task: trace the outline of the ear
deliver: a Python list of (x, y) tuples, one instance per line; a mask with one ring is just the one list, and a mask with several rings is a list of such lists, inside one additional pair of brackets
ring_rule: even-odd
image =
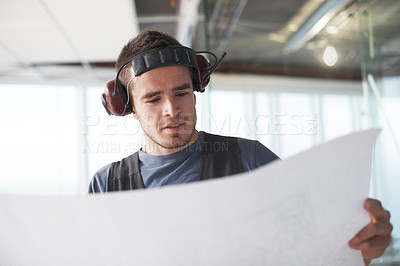
[(138, 120), (139, 120), (139, 118), (136, 112), (136, 110), (133, 104), (132, 103), (131, 108), (132, 114), (135, 119)]

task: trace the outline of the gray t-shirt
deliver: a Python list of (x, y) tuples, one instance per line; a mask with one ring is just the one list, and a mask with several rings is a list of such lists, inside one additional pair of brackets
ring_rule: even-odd
[[(192, 182), (196, 181), (200, 172), (200, 168), (204, 138), (204, 132), (200, 132), (198, 139), (193, 144), (186, 148), (173, 154), (157, 156), (147, 154), (140, 150), (139, 157), (140, 169), (144, 184), (146, 188), (153, 188), (167, 185), (171, 185)], [(254, 140), (238, 138), (238, 145), (241, 152), (242, 163), (244, 171), (249, 171), (279, 158), (275, 154), (259, 142)], [(101, 169), (95, 174), (90, 183), (88, 193), (102, 193), (107, 192), (107, 186), (111, 163)]]

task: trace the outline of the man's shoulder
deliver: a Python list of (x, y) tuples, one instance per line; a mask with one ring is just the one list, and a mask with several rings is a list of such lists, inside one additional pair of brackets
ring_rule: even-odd
[(250, 145), (250, 146), (254, 145), (253, 146), (259, 145), (262, 146), (266, 148), (266, 147), (261, 144), (258, 140), (256, 140), (240, 137), (230, 136), (215, 134), (204, 132), (205, 136), (205, 139), (211, 139), (219, 141), (229, 140), (230, 141), (237, 141), (238, 145), (243, 146)]
[(237, 138), (235, 137), (226, 136), (208, 133), (204, 132), (203, 148), (203, 152), (210, 153), (233, 152), (237, 152)]
[(89, 193), (103, 193), (108, 191), (108, 180), (110, 176), (111, 172), (111, 168), (117, 166), (122, 167), (120, 166), (125, 165), (130, 162), (131, 162), (133, 157), (138, 154), (136, 152), (118, 161), (113, 162), (106, 165), (99, 169), (94, 175), (90, 182), (88, 190)]
[(269, 163), (280, 158), (276, 154), (260, 142), (261, 141), (251, 139), (243, 138), (238, 137), (237, 139), (239, 148), (242, 156), (242, 162), (245, 170), (251, 170), (259, 167)]
[(223, 139), (235, 140), (235, 139), (239, 141), (237, 142), (242, 142), (247, 144), (254, 143), (252, 144), (259, 142), (258, 140), (251, 139), (247, 138), (232, 136), (216, 134), (211, 133), (202, 131), (200, 132), (206, 135), (205, 136), (211, 137), (215, 139), (220, 139), (225, 140)]
[[(251, 147), (256, 148), (254, 147), (259, 146), (260, 148), (264, 147), (263, 148), (267, 149), (266, 147), (257, 140), (250, 139), (241, 137), (230, 136), (215, 134), (210, 133), (206, 132), (202, 132), (205, 136), (205, 141), (212, 139), (214, 141), (237, 141), (238, 145), (240, 146), (247, 147)], [(248, 149), (243, 149), (246, 150)]]
[(211, 137), (215, 140), (224, 141), (226, 140), (231, 141), (236, 141), (240, 151), (242, 158), (243, 165), (246, 170), (250, 170), (266, 164), (280, 158), (276, 154), (257, 140), (240, 137), (228, 136), (213, 134), (209, 133), (205, 133), (206, 136)]
[(88, 193), (103, 193), (107, 192), (108, 180), (109, 174), (112, 164), (113, 163), (107, 164), (109, 165), (104, 166), (97, 171), (94, 175), (90, 182), (88, 190)]
[(250, 153), (254, 155), (258, 155), (259, 153), (268, 152), (272, 152), (258, 140), (251, 139), (239, 137), (237, 137), (237, 141), (242, 154), (246, 154), (248, 155)]

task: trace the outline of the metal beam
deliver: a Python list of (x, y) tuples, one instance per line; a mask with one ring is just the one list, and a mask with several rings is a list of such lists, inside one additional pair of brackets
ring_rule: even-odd
[(317, 35), (323, 27), (336, 15), (338, 11), (346, 5), (350, 0), (326, 0), (304, 23), (293, 35), (289, 38), (284, 47), (284, 51), (288, 53), (294, 52), (298, 50), (316, 35)]
[[(138, 23), (146, 24), (157, 23), (179, 23), (179, 22), (181, 18), (179, 15), (171, 15), (167, 14), (165, 15), (153, 15), (151, 16), (147, 15), (143, 16), (139, 16), (137, 17)], [(199, 14), (198, 17), (197, 21), (199, 22), (204, 21), (204, 15)]]
[(223, 52), (234, 29), (247, 2), (247, 0), (219, 0), (217, 2), (210, 20), (209, 30), (210, 34), (210, 39), (213, 45), (217, 47), (217, 53)]
[(198, 9), (200, 0), (181, 0), (179, 8), (179, 20), (177, 28), (177, 39), (182, 45), (190, 47), (192, 46), (192, 40), (195, 33), (197, 21), (198, 21)]

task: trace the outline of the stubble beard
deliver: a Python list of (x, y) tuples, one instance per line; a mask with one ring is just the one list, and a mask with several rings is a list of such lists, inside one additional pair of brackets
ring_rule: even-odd
[[(192, 130), (191, 131), (187, 138), (183, 139), (181, 139), (182, 134), (180, 133), (174, 133), (170, 135), (170, 138), (175, 142), (171, 143), (161, 143), (163, 142), (157, 140), (155, 136), (151, 135), (148, 131), (142, 127), (144, 134), (151, 140), (153, 144), (167, 150), (177, 149), (183, 147), (184, 147), (189, 143), (193, 136), (196, 131), (195, 127), (197, 119), (196, 116), (192, 127), (190, 130)], [(155, 150), (154, 147), (148, 147), (146, 142), (146, 152), (153, 150)]]

